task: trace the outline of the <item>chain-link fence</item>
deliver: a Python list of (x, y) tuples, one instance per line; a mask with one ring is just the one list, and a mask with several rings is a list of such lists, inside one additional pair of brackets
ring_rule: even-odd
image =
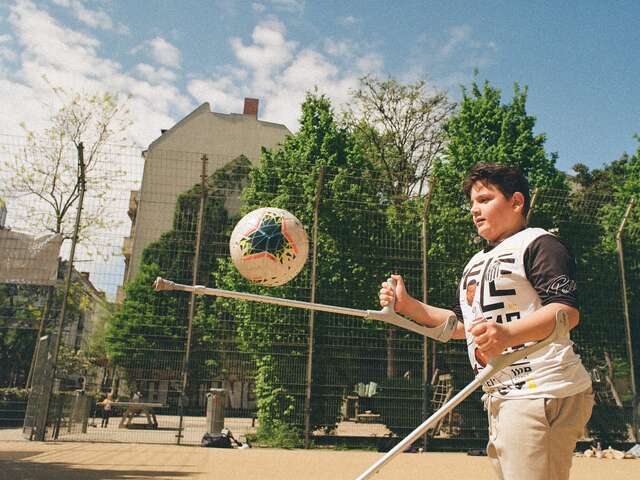
[[(130, 150), (112, 151), (100, 160), (125, 173), (106, 186), (104, 214), (120, 221), (82, 239), (76, 255), (65, 319), (59, 318), (67, 262), (61, 261), (57, 279), (50, 287), (7, 283), (1, 284), (3, 366), (17, 355), (17, 343), (24, 353), (2, 380), (6, 387), (23, 387), (27, 382), (41, 318), (45, 318), (41, 335), (54, 331), (62, 320), (65, 339), (61, 344), (52, 396), (48, 402), (47, 439), (197, 444), (212, 425), (211, 409), (219, 388), (224, 390), (224, 424), (237, 436), (261, 433), (282, 444), (376, 444), (383, 449), (410, 431), (473, 378), (464, 342), (437, 343), (375, 320), (175, 292), (155, 292), (151, 284), (158, 275), (188, 286), (198, 284), (359, 309), (376, 309), (379, 284), (393, 272), (402, 273), (411, 295), (439, 306), (453, 307), (458, 278), (468, 258), (481, 247), (463, 207), (453, 213), (434, 197), (400, 200), (381, 194), (386, 188), (375, 178), (347, 175), (337, 169), (322, 169), (286, 183), (250, 173), (252, 163), (245, 157), (157, 150), (148, 152), (143, 164)], [(634, 416), (640, 306), (636, 286), (640, 277), (638, 211), (628, 198), (586, 195), (578, 191), (536, 191), (529, 224), (550, 229), (570, 247), (578, 262), (582, 324), (571, 334), (588, 370), (592, 373), (598, 403), (585, 437), (614, 442), (635, 441)], [(239, 277), (229, 260), (228, 239), (241, 214), (260, 206), (285, 207), (301, 220), (310, 238), (310, 256), (302, 272), (286, 285), (265, 290)], [(477, 391), (429, 433), (430, 443), (456, 449), (485, 442), (486, 417)], [(27, 231), (24, 204), (29, 197), (9, 197), (8, 227)], [(0, 406), (3, 427), (16, 426), (6, 421), (12, 408), (6, 400)], [(19, 156), (21, 147), (5, 142), (5, 155)], [(88, 187), (88, 205), (101, 202)], [(34, 374), (32, 392), (38, 388), (41, 376)], [(62, 246), (63, 259), (70, 248)]]

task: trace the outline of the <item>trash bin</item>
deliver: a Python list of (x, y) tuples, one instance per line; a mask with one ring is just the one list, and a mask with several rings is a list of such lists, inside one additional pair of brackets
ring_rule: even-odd
[(206, 423), (207, 433), (220, 433), (224, 427), (224, 407), (226, 399), (226, 392), (224, 389), (216, 388), (211, 388), (207, 396)]
[(81, 423), (81, 429), (82, 433), (86, 433), (91, 406), (92, 397), (87, 395), (84, 390), (76, 390), (74, 394), (71, 412), (68, 424), (68, 432), (71, 432), (73, 424)]

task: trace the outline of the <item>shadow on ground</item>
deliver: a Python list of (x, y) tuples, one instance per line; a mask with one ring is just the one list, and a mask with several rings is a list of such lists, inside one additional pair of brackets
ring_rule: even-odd
[(145, 470), (141, 469), (131, 470), (87, 469), (74, 467), (66, 463), (44, 463), (30, 462), (28, 458), (41, 454), (41, 451), (16, 451), (8, 452), (0, 452), (0, 480), (123, 480), (184, 478), (189, 477), (193, 473), (164, 470)]

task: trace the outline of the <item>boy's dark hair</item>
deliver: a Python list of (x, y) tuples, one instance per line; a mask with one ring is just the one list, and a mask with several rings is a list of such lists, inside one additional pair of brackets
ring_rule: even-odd
[(474, 183), (479, 182), (492, 185), (499, 189), (506, 198), (511, 198), (515, 192), (519, 192), (523, 194), (524, 198), (524, 205), (523, 214), (526, 219), (530, 206), (530, 190), (528, 180), (517, 168), (501, 164), (482, 163), (474, 166), (467, 175), (464, 181), (463, 188), (466, 198), (470, 199), (471, 190)]

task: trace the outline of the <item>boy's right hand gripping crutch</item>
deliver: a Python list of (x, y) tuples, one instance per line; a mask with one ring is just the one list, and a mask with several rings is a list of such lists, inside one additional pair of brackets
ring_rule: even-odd
[(485, 368), (478, 374), (474, 380), (446, 403), (399, 443), (363, 473), (355, 480), (365, 480), (377, 473), (380, 469), (397, 455), (407, 449), (411, 444), (422, 436), (436, 423), (492, 376), (504, 368), (521, 359), (541, 349), (569, 332), (569, 323), (568, 314), (563, 310), (559, 310), (556, 315), (556, 321), (555, 328), (549, 336), (533, 345), (511, 353), (499, 355), (490, 360)]

